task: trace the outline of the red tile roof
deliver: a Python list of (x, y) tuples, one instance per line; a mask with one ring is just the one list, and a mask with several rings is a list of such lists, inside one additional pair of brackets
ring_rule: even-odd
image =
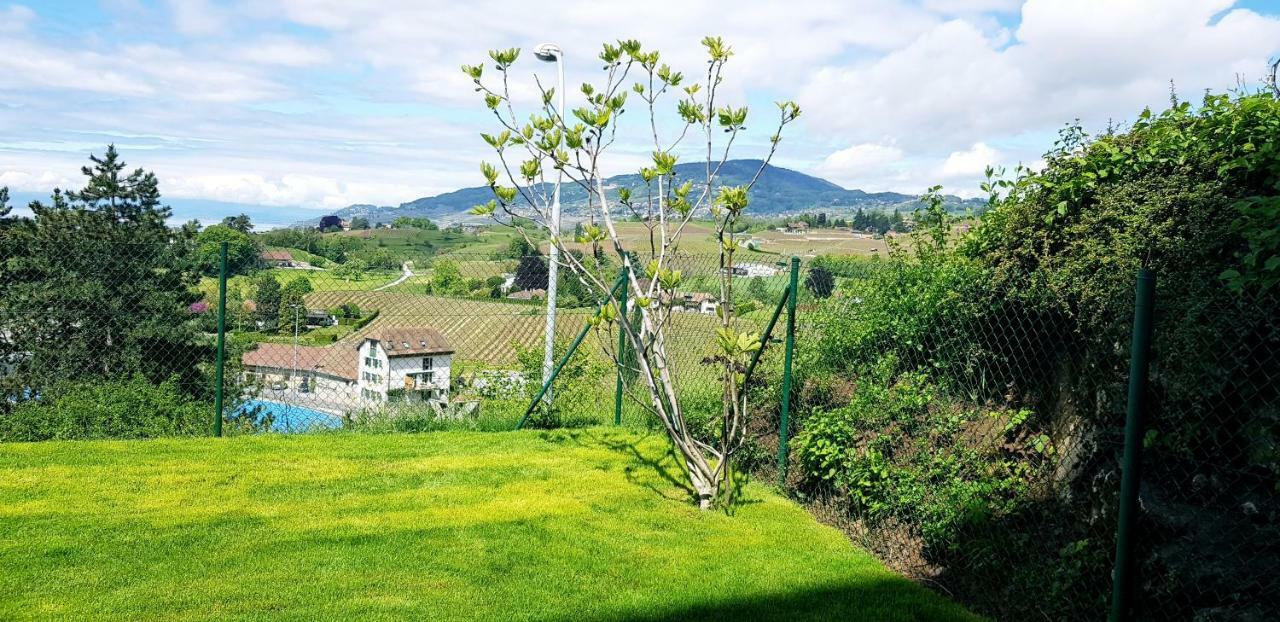
[(424, 327), (389, 327), (373, 331), (365, 335), (365, 339), (378, 341), (389, 357), (419, 355), (446, 354), (452, 354), (454, 350), (444, 337), (435, 329)]
[[(350, 349), (341, 347), (325, 347), (297, 346), (296, 351), (296, 370), (318, 373), (349, 380), (357, 380), (358, 355)], [(242, 355), (242, 361), (245, 366), (286, 370), (295, 369), (295, 347), (289, 344), (261, 343), (257, 348)]]

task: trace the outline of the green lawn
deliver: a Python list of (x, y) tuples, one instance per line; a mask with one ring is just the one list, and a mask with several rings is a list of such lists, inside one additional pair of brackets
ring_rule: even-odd
[(662, 440), (600, 428), (577, 432), (447, 433), (384, 436), (345, 434), (122, 442), (59, 442), (0, 445), (0, 619), (190, 620), (199, 619), (382, 619), (609, 620), (726, 619), (945, 620), (970, 618), (962, 609), (892, 573), (796, 506), (757, 484), (746, 487), (745, 500), (732, 514), (698, 511), (687, 501)]

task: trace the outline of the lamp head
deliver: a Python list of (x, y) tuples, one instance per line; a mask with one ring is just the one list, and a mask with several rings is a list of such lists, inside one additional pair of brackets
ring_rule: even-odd
[(537, 46), (534, 50), (535, 57), (546, 62), (554, 62), (560, 59), (562, 55), (562, 50), (557, 44), (545, 43)]

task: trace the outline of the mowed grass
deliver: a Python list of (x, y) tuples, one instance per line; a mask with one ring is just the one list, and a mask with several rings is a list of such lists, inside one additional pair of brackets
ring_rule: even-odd
[(186, 620), (350, 620), (354, 619), (493, 620), (827, 619), (834, 620), (971, 620), (958, 606), (886, 570), (833, 529), (819, 525), (800, 508), (759, 485), (748, 485), (733, 512), (700, 512), (691, 505), (663, 440), (599, 427), (575, 432), (463, 433), (385, 436), (345, 434), (115, 442), (59, 442), (0, 445), (0, 619)]

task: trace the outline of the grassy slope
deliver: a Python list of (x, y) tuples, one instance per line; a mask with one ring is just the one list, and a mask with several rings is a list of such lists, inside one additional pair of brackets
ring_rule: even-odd
[(676, 467), (659, 440), (599, 429), (573, 433), (271, 436), (165, 441), (19, 444), (0, 447), (0, 619), (21, 619), (569, 619), (657, 620), (670, 618), (899, 620), (967, 618), (961, 609), (891, 573), (832, 529), (817, 525), (802, 509), (753, 484), (735, 515), (697, 512), (670, 477)]

